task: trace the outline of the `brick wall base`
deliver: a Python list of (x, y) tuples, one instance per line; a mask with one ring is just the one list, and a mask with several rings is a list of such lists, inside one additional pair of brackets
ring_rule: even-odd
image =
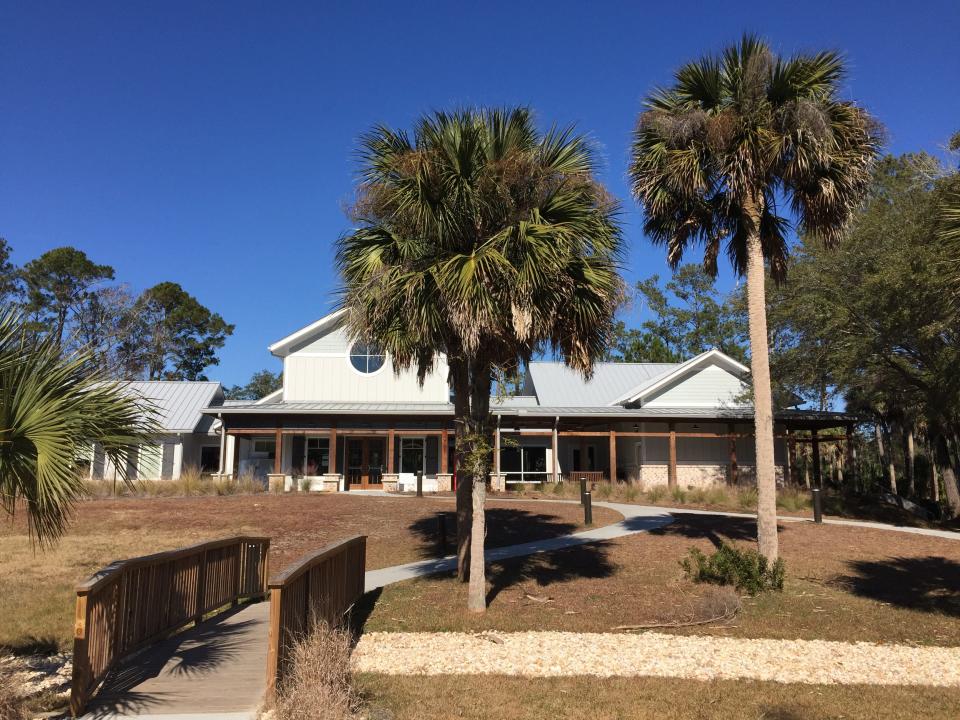
[[(704, 488), (728, 484), (729, 465), (706, 464), (702, 465), (678, 464), (677, 469), (677, 480), (678, 486), (685, 489)], [(647, 464), (642, 466), (636, 474), (638, 483), (643, 490), (658, 485), (668, 485), (668, 477), (669, 473), (667, 464)], [(738, 484), (748, 486), (755, 485), (755, 468), (751, 465), (740, 465), (738, 471)], [(784, 467), (777, 464), (775, 468), (776, 474), (776, 481), (779, 486), (784, 484)]]

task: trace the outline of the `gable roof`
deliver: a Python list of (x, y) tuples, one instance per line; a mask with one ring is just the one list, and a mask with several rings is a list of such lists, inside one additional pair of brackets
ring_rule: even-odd
[(123, 385), (151, 403), (157, 410), (157, 421), (164, 433), (183, 433), (208, 432), (214, 418), (202, 413), (205, 408), (223, 404), (223, 391), (220, 383), (211, 381), (131, 381)]
[(274, 355), (280, 357), (286, 356), (293, 347), (306, 339), (311, 337), (334, 325), (347, 311), (343, 308), (328, 314), (311, 324), (293, 333), (270, 345), (267, 349)]
[(528, 370), (531, 389), (541, 406), (573, 407), (592, 407), (612, 405), (624, 394), (651, 382), (676, 368), (678, 363), (629, 363), (607, 362), (595, 364), (592, 379), (586, 380), (578, 373), (560, 362), (546, 361), (529, 362)]
[(622, 404), (641, 403), (645, 399), (655, 394), (672, 383), (701, 368), (711, 364), (718, 365), (738, 376), (742, 376), (749, 373), (749, 368), (716, 349), (711, 349), (673, 367), (673, 368), (648, 382), (636, 386), (614, 400), (614, 404)]

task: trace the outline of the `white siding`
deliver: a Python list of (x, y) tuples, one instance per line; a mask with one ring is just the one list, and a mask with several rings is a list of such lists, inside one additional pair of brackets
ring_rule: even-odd
[(745, 405), (744, 401), (739, 399), (746, 387), (738, 377), (716, 365), (710, 365), (664, 388), (643, 403), (647, 407), (731, 407)]
[(350, 343), (342, 327), (338, 326), (329, 329), (317, 336), (307, 339), (284, 359), (284, 402), (346, 401), (351, 402), (447, 402), (449, 398), (446, 362), (439, 358), (435, 370), (425, 380), (423, 387), (419, 385), (415, 370), (404, 371), (398, 377), (394, 373), (392, 363), (389, 359), (381, 370), (368, 375), (359, 372), (352, 367), (348, 355)]

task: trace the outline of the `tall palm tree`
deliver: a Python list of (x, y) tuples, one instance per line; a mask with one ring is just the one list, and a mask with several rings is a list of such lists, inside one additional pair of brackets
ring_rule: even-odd
[(54, 333), (41, 339), (25, 330), (22, 320), (10, 311), (0, 315), (0, 498), (0, 505), (7, 514), (13, 515), (22, 504), (27, 512), (30, 535), (42, 545), (55, 541), (65, 530), (74, 504), (85, 492), (79, 467), (88, 460), (94, 442), (99, 444), (118, 468), (125, 468), (132, 449), (149, 439), (156, 430), (152, 409), (98, 370), (93, 359), (85, 353), (64, 357)]
[(432, 369), (436, 352), (446, 355), (455, 417), (457, 463), (458, 557), (461, 580), (469, 576), (469, 608), (485, 610), (484, 539), (484, 501), (491, 456), (490, 396), (496, 374), (510, 372), (539, 352), (549, 350), (586, 375), (605, 350), (623, 285), (617, 270), (622, 240), (617, 218), (617, 204), (594, 178), (595, 162), (589, 142), (569, 130), (539, 134), (527, 108), (501, 110), (463, 110), (452, 113), (437, 112), (417, 120), (411, 136), (380, 125), (362, 139), (361, 180), (352, 214), (358, 227), (339, 241), (338, 256), (351, 335), (376, 342), (393, 357), (394, 369), (416, 368), (421, 379)]
[(828, 243), (838, 242), (869, 184), (871, 165), (879, 149), (879, 129), (864, 110), (837, 97), (844, 63), (833, 51), (784, 59), (775, 55), (766, 43), (748, 35), (718, 56), (706, 56), (678, 69), (672, 86), (655, 91), (646, 101), (634, 133), (630, 171), (633, 194), (645, 209), (645, 230), (654, 242), (666, 246), (669, 261), (675, 268), (690, 245), (703, 245), (705, 268), (716, 275), (719, 253), (724, 249), (738, 275), (746, 275), (755, 412), (756, 472), (758, 487), (758, 539), (760, 552), (772, 561), (777, 555), (773, 425), (765, 302), (765, 262), (774, 281), (783, 281), (787, 266), (789, 220), (780, 212), (787, 206), (797, 222), (797, 230)]

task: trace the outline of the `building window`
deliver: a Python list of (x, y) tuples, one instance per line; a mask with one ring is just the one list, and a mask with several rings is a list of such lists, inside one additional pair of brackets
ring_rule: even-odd
[(201, 446), (200, 467), (202, 473), (212, 473), (219, 472), (220, 466), (220, 447), (218, 446)]
[(505, 474), (507, 482), (534, 483), (542, 483), (549, 480), (550, 475), (547, 471), (547, 448), (538, 446), (520, 446), (501, 448), (501, 473)]
[(359, 372), (366, 374), (371, 374), (376, 372), (383, 367), (385, 360), (385, 356), (381, 348), (374, 344), (363, 342), (355, 342), (351, 348), (349, 357), (351, 365)]
[(329, 472), (329, 442), (328, 438), (308, 437), (305, 444), (305, 451), (304, 474), (308, 476), (316, 476), (325, 474)]
[(275, 459), (276, 445), (275, 439), (253, 439), (253, 455), (256, 457), (265, 457), (271, 459)]
[(425, 438), (421, 437), (405, 437), (400, 439), (400, 473), (415, 473), (419, 471), (425, 472)]

